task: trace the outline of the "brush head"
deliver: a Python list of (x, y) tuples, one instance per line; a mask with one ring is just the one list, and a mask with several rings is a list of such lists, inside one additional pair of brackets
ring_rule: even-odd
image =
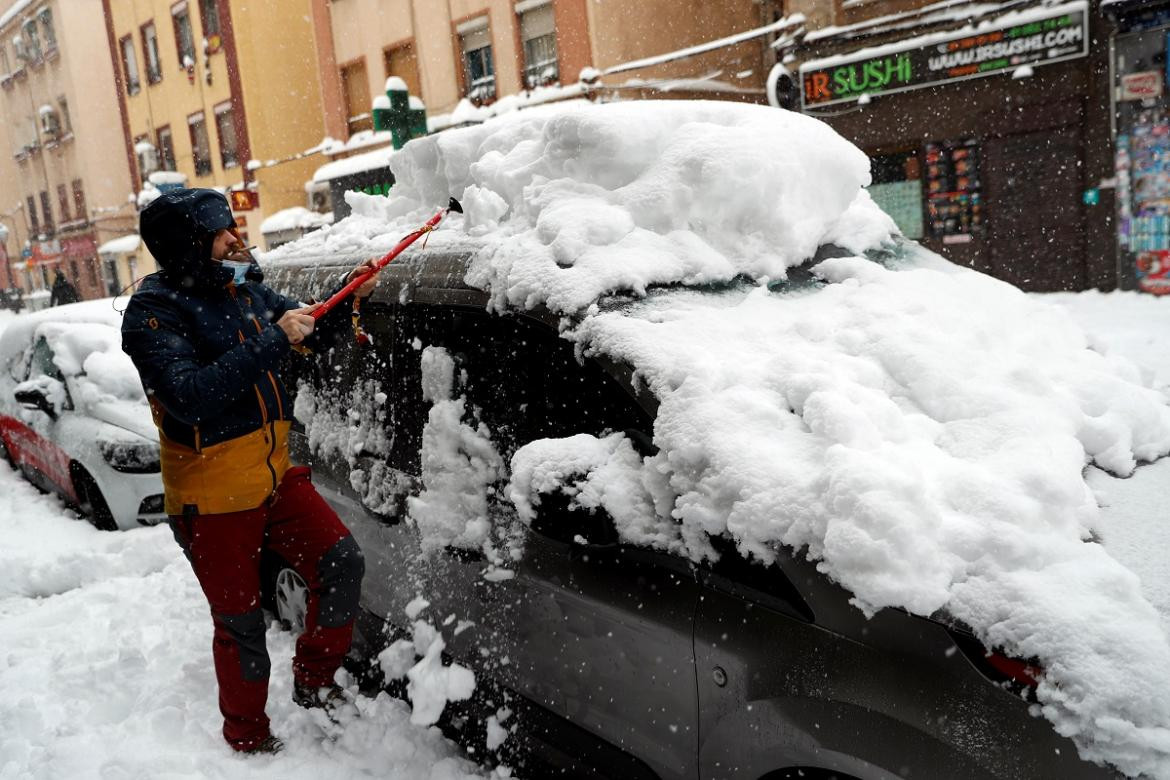
[(453, 211), (457, 213), (463, 213), (462, 205), (454, 197), (450, 197), (448, 207), (449, 211)]

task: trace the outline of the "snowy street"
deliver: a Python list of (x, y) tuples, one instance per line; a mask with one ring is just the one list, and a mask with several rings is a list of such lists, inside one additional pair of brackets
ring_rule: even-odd
[[(308, 713), (290, 701), (292, 640), (275, 628), (267, 635), (274, 666), (268, 708), (275, 732), (289, 745), (283, 756), (243, 757), (233, 754), (220, 737), (215, 682), (210, 659), (211, 621), (194, 577), (166, 527), (101, 533), (63, 508), (58, 499), (41, 494), (4, 464), (0, 466), (0, 599), (0, 778), (210, 778), (255, 777), (324, 779), (361, 777), (456, 778), (486, 775), (435, 730), (411, 725), (409, 704), (385, 696), (359, 699), (362, 717), (332, 742)], [(1170, 300), (1128, 293), (1089, 293), (1045, 297), (1069, 309), (1099, 350), (1130, 358), (1162, 388), (1170, 384), (1170, 345), (1162, 335), (1170, 330)], [(1159, 489), (1170, 476), (1166, 461), (1140, 469), (1128, 487), (1143, 488), (1125, 520), (1103, 528), (1106, 547), (1143, 578), (1143, 589), (1170, 627), (1170, 569), (1163, 551), (1170, 545), (1170, 527), (1161, 521)], [(1114, 481), (1104, 476), (1093, 484), (1108, 499)], [(0, 327), (12, 317), (3, 311)]]

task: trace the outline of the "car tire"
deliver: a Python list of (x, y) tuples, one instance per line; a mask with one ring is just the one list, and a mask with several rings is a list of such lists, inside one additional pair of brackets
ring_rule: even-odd
[(276, 574), (274, 586), (274, 600), (275, 614), (283, 629), (297, 636), (304, 631), (307, 612), (307, 599), (309, 591), (306, 581), (292, 567), (282, 567)]
[(106, 531), (114, 531), (118, 530), (117, 524), (108, 505), (96, 483), (87, 471), (77, 463), (71, 464), (74, 488), (78, 498), (78, 508), (86, 519), (99, 530)]

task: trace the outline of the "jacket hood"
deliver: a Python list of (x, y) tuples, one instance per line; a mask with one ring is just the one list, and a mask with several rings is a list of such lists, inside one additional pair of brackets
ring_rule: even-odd
[(212, 244), (217, 231), (236, 225), (226, 198), (217, 191), (209, 189), (177, 189), (164, 192), (140, 213), (140, 235), (161, 269), (172, 283), (184, 287), (221, 287), (233, 278), (231, 271), (210, 261)]

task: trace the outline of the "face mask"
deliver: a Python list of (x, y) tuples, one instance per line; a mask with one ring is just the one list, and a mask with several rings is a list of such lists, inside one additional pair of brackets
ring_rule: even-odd
[(220, 264), (233, 272), (233, 281), (238, 286), (245, 282), (245, 275), (250, 267), (250, 263), (239, 262), (224, 260)]

